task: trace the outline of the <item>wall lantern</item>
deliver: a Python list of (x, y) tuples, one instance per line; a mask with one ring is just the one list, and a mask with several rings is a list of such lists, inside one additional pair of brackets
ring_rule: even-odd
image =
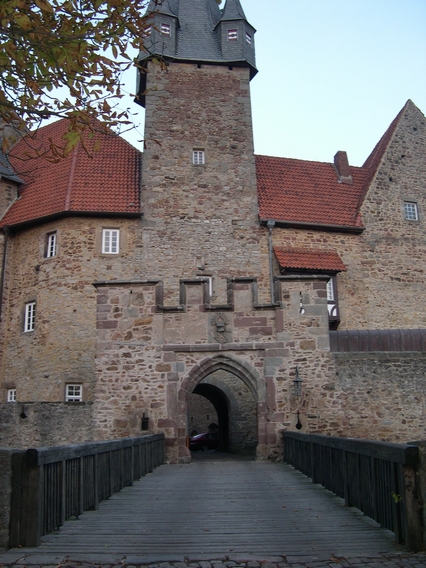
[(141, 429), (142, 431), (146, 431), (149, 430), (149, 417), (144, 415), (146, 414), (144, 412), (141, 421)]
[(298, 368), (296, 365), (296, 374), (295, 378), (293, 382), (293, 388), (294, 396), (299, 397), (302, 395), (302, 384), (303, 382), (299, 375)]

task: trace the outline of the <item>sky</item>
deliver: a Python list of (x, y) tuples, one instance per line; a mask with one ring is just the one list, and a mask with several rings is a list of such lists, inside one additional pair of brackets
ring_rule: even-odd
[[(351, 165), (361, 166), (397, 114), (409, 98), (426, 115), (426, 0), (240, 0), (248, 20), (257, 31), (255, 35), (256, 61), (259, 72), (251, 83), (251, 91), (255, 152), (259, 154), (327, 162), (332, 162), (336, 151), (346, 150)], [(143, 109), (134, 104), (135, 118), (139, 130), (123, 134), (132, 143), (142, 150), (143, 122)], [(124, 78), (128, 92), (134, 92), (135, 71), (131, 70)]]

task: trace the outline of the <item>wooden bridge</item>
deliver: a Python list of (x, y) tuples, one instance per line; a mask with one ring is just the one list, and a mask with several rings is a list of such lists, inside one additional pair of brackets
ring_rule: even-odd
[[(22, 480), (24, 486), (45, 485), (43, 505), (31, 513), (28, 509), (29, 503), (15, 504), (21, 512), (20, 517), (12, 514), (12, 539), (25, 529), (38, 538), (39, 548), (25, 548), (25, 556), (32, 553), (52, 555), (56, 558), (108, 557), (134, 559), (172, 560), (188, 557), (246, 556), (253, 558), (292, 556), (308, 556), (317, 558), (374, 556), (405, 549), (396, 543), (395, 534), (383, 528), (356, 509), (345, 505), (345, 500), (337, 497), (285, 463), (266, 463), (208, 452), (194, 457), (193, 463), (186, 465), (162, 465), (162, 436), (146, 437), (145, 443), (129, 440), (120, 448), (120, 441), (103, 453), (110, 456), (84, 462), (88, 450), (83, 450), (81, 445), (73, 448), (74, 454), (52, 473), (46, 466), (51, 459), (52, 451), (42, 450), (37, 455), (32, 450), (33, 474)], [(300, 468), (308, 449), (301, 450), (303, 435), (294, 434), (287, 442), (288, 459), (297, 454)], [(328, 451), (316, 455), (321, 466), (313, 475), (323, 475), (330, 463), (325, 456), (337, 456), (328, 444)], [(413, 462), (413, 450), (401, 447), (396, 460)], [(105, 500), (97, 503), (89, 501), (92, 488), (102, 492)], [(134, 483), (122, 467), (124, 463), (139, 476), (145, 475)], [(62, 505), (60, 496), (68, 484), (72, 488)], [(96, 479), (96, 470), (104, 481), (102, 489)], [(44, 464), (42, 474), (35, 480), (34, 473)], [(381, 470), (381, 485), (385, 486), (386, 471)], [(376, 448), (374, 460), (385, 457), (386, 450), (378, 456)], [(390, 495), (390, 502), (398, 505), (399, 498)], [(47, 486), (54, 489), (47, 500)], [(308, 447), (313, 448), (313, 442), (310, 438)], [(313, 464), (310, 456), (306, 463)], [(334, 474), (335, 485), (339, 476)], [(394, 462), (390, 470), (396, 471)]]

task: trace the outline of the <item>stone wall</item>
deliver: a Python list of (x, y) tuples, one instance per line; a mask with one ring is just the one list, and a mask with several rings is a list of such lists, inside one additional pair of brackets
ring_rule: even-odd
[[(142, 178), (142, 199), (144, 214), (144, 237), (143, 264), (146, 278), (160, 277), (164, 280), (168, 304), (177, 304), (178, 279), (195, 275), (208, 275), (213, 277), (213, 300), (221, 303), (225, 300), (223, 279), (234, 276), (255, 276), (261, 278), (261, 291), (268, 293), (267, 276), (267, 253), (261, 257), (260, 240), (266, 232), (258, 223), (256, 178), (253, 146), (249, 80), (250, 72), (249, 68), (173, 63), (165, 72), (151, 61), (148, 66), (145, 132)], [(192, 149), (205, 150), (205, 165), (192, 165)]]
[[(338, 275), (337, 282), (341, 321), (339, 329), (363, 329), (426, 328), (426, 321), (424, 284), (426, 273), (425, 259), (426, 255), (425, 227), (426, 201), (426, 118), (410, 103), (406, 108), (391, 142), (363, 203), (361, 210), (365, 231), (359, 235), (342, 232), (331, 232), (315, 230), (273, 228), (273, 246), (328, 250), (337, 252), (347, 267), (347, 271)], [(404, 219), (403, 204), (405, 200), (417, 202), (421, 221), (409, 221)], [(342, 184), (342, 191), (351, 191), (351, 185)], [(354, 176), (363, 174), (355, 171)]]
[(18, 447), (24, 449), (35, 447), (55, 446), (96, 440), (92, 411), (92, 403), (48, 403), (39, 402), (35, 403), (0, 403), (0, 446), (7, 447)]
[(190, 436), (203, 433), (209, 431), (209, 426), (214, 423), (214, 424), (218, 425), (218, 417), (215, 409), (212, 403), (203, 396), (196, 394), (192, 394), (188, 396), (188, 431)]
[[(5, 389), (16, 388), (18, 402), (37, 401), (59, 402), (64, 400), (65, 382), (82, 383), (84, 400), (93, 400), (96, 315), (96, 290), (92, 283), (97, 280), (116, 275), (132, 278), (138, 273), (140, 264), (137, 259), (139, 234), (139, 221), (70, 217), (34, 227), (30, 229), (9, 235), (2, 319), (0, 323), (0, 335), (7, 340), (0, 354), (0, 372), (3, 390), (0, 400), (5, 401)], [(102, 255), (101, 250), (102, 227), (116, 227), (120, 229), (121, 243), (119, 255)], [(22, 332), (25, 302), (36, 301), (35, 331), (27, 333)], [(46, 234), (56, 230), (58, 242), (57, 255), (51, 258), (45, 258)]]

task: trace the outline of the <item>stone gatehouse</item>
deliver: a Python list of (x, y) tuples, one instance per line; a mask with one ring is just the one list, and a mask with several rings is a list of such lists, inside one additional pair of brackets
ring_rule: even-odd
[[(47, 445), (135, 435), (143, 428), (166, 433), (170, 461), (189, 461), (187, 439), (190, 433), (188, 398), (195, 393), (212, 403), (218, 419), (222, 447), (231, 451), (256, 451), (258, 458), (279, 458), (281, 431), (296, 428), (310, 432), (398, 441), (425, 438), (425, 346), (419, 342), (409, 351), (334, 352), (330, 347), (330, 330), (421, 330), (426, 328), (425, 292), (426, 118), (411, 100), (404, 105), (362, 167), (351, 167), (345, 151), (338, 151), (330, 163), (254, 155), (249, 81), (256, 80), (254, 29), (245, 16), (240, 0), (227, 0), (222, 11), (214, 0), (178, 0), (152, 11), (153, 26), (146, 50), (139, 55), (140, 71), (137, 102), (147, 109), (143, 153), (117, 136), (96, 133), (94, 139), (57, 163), (38, 157), (25, 161), (25, 137), (0, 159), (0, 413), (2, 445)], [(59, 144), (69, 125), (63, 120), (42, 127), (31, 136), (41, 149), (48, 149), (51, 139)]]

